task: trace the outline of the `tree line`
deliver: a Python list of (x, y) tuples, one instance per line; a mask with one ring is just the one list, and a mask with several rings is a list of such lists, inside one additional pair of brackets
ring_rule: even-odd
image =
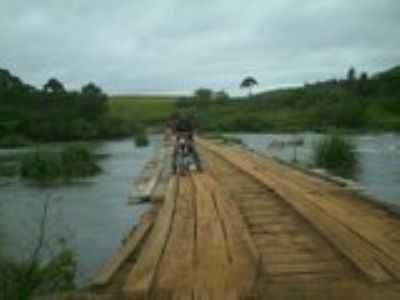
[(39, 89), (25, 82), (5, 69), (0, 69), (0, 139), (15, 135), (22, 136), (35, 141), (59, 141), (104, 138), (122, 136), (127, 134), (129, 130), (117, 120), (110, 119), (107, 114), (109, 109), (108, 96), (94, 83), (85, 84), (79, 91), (67, 91), (61, 81), (55, 78), (49, 79), (43, 87)]
[(200, 129), (207, 131), (252, 131), (311, 130), (347, 129), (356, 130), (400, 130), (400, 66), (386, 71), (370, 75), (366, 72), (359, 72), (354, 68), (350, 68), (343, 78), (307, 83), (300, 87), (279, 89), (253, 94), (251, 88), (259, 83), (254, 77), (248, 76), (241, 82), (240, 87), (249, 90), (248, 97), (236, 97), (212, 98), (213, 92), (204, 88), (197, 90), (192, 97), (185, 98), (178, 102), (178, 108), (183, 108), (195, 111)]

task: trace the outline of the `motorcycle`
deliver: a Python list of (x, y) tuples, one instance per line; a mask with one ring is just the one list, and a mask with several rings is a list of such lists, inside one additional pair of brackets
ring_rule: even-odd
[(193, 156), (192, 146), (193, 148), (192, 142), (189, 138), (187, 134), (181, 134), (177, 137), (177, 141), (175, 157), (175, 169), (176, 173), (181, 175), (183, 176), (189, 174), (192, 168), (195, 164)]

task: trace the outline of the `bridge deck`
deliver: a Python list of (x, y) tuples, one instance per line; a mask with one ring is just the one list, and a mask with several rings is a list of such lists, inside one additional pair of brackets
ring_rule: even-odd
[(96, 279), (94, 283), (103, 287), (97, 291), (103, 295), (111, 294), (122, 299), (400, 299), (400, 219), (375, 203), (363, 200), (331, 183), (238, 148), (224, 146), (200, 140), (199, 144), (205, 168), (204, 173), (181, 177), (172, 177), (167, 185), (165, 200), (155, 203), (151, 214), (145, 217), (135, 230), (118, 257), (113, 259)]

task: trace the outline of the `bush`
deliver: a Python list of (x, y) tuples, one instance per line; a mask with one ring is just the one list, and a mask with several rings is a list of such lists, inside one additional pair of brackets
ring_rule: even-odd
[(146, 134), (145, 130), (139, 129), (134, 135), (134, 143), (136, 147), (145, 147), (149, 145), (149, 140)]
[(36, 149), (33, 153), (29, 154), (22, 159), (20, 171), (22, 177), (40, 180), (45, 180), (57, 178), (62, 175), (62, 164), (60, 156), (56, 153), (40, 149)]
[(24, 136), (16, 134), (10, 134), (0, 139), (0, 147), (10, 148), (17, 147), (29, 146), (32, 145), (32, 141), (27, 138)]
[(359, 158), (357, 153), (355, 150), (355, 145), (349, 140), (341, 136), (337, 135), (333, 135), (324, 138), (318, 143), (314, 147), (314, 164), (319, 167), (326, 169), (332, 173), (336, 175), (345, 176), (352, 176), (356, 174), (359, 169)]
[(76, 274), (77, 263), (75, 256), (72, 251), (66, 249), (61, 251), (51, 259), (45, 262), (40, 260), (16, 262), (0, 258), (0, 282), (1, 288), (0, 299), (35, 299), (39, 296), (45, 295), (56, 292), (70, 291), (75, 289), (74, 279)]
[(74, 177), (87, 176), (95, 174), (100, 171), (100, 167), (97, 165), (93, 155), (90, 152), (84, 145), (77, 144), (67, 146), (62, 150), (61, 154), (62, 168), (64, 177)]
[(50, 180), (62, 177), (66, 178), (75, 177), (80, 177), (93, 175), (100, 171), (100, 167), (96, 163), (95, 158), (85, 146), (79, 144), (67, 146), (59, 153), (52, 152), (38, 149), (32, 154), (27, 155), (22, 161), (20, 171), (21, 169), (21, 176), (27, 178), (38, 180)]

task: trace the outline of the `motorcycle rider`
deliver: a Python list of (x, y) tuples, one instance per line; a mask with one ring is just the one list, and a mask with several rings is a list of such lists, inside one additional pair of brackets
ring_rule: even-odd
[(176, 137), (176, 142), (174, 147), (173, 160), (173, 173), (175, 174), (177, 170), (177, 163), (176, 165), (178, 150), (178, 142), (181, 136), (186, 136), (189, 149), (190, 153), (192, 156), (196, 165), (198, 171), (202, 170), (200, 159), (197, 151), (194, 145), (194, 126), (192, 118), (188, 114), (180, 113), (174, 124), (174, 130)]

